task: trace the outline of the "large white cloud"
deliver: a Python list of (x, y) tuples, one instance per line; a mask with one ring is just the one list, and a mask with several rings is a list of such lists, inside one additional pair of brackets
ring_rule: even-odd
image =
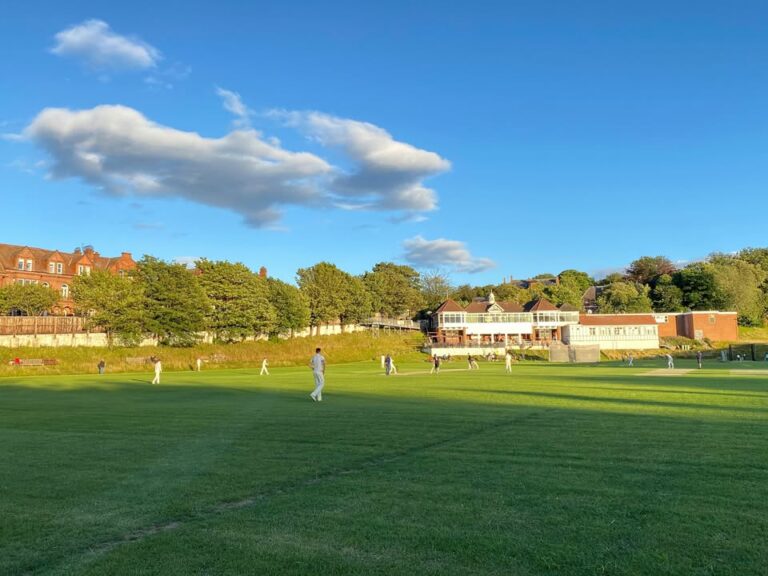
[(149, 69), (155, 67), (161, 56), (160, 52), (153, 46), (137, 38), (131, 38), (115, 33), (106, 22), (96, 19), (92, 19), (58, 32), (55, 36), (56, 44), (51, 50), (54, 54), (82, 59), (89, 67), (95, 70)]
[(314, 154), (288, 151), (273, 142), (265, 142), (255, 130), (235, 130), (220, 138), (209, 138), (154, 123), (135, 110), (124, 106), (99, 106), (92, 109), (76, 111), (59, 108), (42, 110), (22, 134), (47, 151), (52, 159), (51, 176), (55, 178), (80, 178), (112, 194), (146, 197), (181, 197), (201, 203), (233, 210), (241, 214), (250, 225), (261, 226), (274, 222), (280, 215), (280, 205), (310, 205), (328, 203), (318, 181), (333, 168)]
[(448, 267), (457, 272), (477, 273), (495, 267), (495, 263), (487, 258), (476, 258), (471, 255), (464, 242), (440, 238), (433, 240), (428, 240), (419, 235), (402, 242), (405, 252), (404, 257), (410, 263), (418, 267), (435, 268)]
[(340, 205), (348, 208), (359, 207), (374, 209), (411, 211), (429, 211), (437, 208), (437, 196), (433, 189), (425, 187), (422, 180), (450, 169), (450, 163), (437, 154), (394, 139), (386, 130), (369, 123), (337, 117), (318, 112), (298, 112), (272, 111), (274, 115), (284, 120), (287, 124), (298, 128), (325, 146), (341, 149), (354, 165), (353, 171), (339, 173), (331, 182), (332, 191), (344, 198)]

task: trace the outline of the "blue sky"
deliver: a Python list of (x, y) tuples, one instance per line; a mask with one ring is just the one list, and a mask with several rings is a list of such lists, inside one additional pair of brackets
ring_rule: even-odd
[(290, 281), (297, 269), (325, 259), (352, 273), (362, 273), (378, 261), (390, 260), (449, 273), (453, 283), (485, 284), (573, 267), (594, 273), (622, 267), (638, 256), (663, 254), (679, 262), (766, 243), (763, 221), (768, 144), (766, 3), (757, 2), (647, 2), (637, 5), (609, 2), (241, 2), (31, 2), (5, 5), (0, 23), (0, 189), (6, 208), (0, 242), (64, 249), (91, 243), (103, 254), (146, 253), (169, 260), (198, 257), (235, 260)]

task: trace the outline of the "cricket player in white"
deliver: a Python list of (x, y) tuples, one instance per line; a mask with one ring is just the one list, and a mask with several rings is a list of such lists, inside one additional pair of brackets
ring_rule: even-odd
[(505, 371), (509, 373), (511, 373), (512, 369), (512, 356), (511, 352), (507, 351), (505, 355)]
[(322, 390), (324, 386), (324, 376), (326, 365), (325, 359), (321, 353), (321, 348), (316, 348), (316, 352), (310, 361), (310, 366), (312, 369), (314, 377), (315, 387), (314, 391), (310, 395), (314, 401), (322, 401)]
[(674, 369), (674, 363), (673, 358), (670, 354), (666, 354), (667, 364), (668, 369)]
[(268, 360), (264, 357), (261, 368), (260, 375), (269, 375), (268, 366)]
[(155, 362), (154, 367), (154, 377), (152, 381), (152, 384), (159, 384), (160, 382), (160, 376), (162, 371), (162, 367), (161, 362), (158, 358)]

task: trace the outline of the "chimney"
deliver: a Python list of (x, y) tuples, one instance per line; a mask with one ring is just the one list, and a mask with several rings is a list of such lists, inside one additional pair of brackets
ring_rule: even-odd
[(122, 252), (121, 255), (122, 258), (132, 259), (132, 254), (129, 252)]
[(263, 266), (261, 266), (259, 270), (259, 277), (263, 278), (267, 278), (267, 268)]

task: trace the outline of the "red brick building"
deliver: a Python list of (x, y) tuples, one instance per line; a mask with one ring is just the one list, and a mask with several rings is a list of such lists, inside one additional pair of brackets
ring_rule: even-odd
[(92, 270), (105, 270), (115, 274), (125, 274), (137, 266), (129, 252), (124, 252), (118, 257), (103, 257), (90, 246), (75, 249), (72, 253), (16, 245), (0, 244), (0, 286), (16, 283), (23, 284), (39, 284), (54, 289), (60, 293), (61, 299), (51, 312), (55, 314), (70, 315), (74, 314), (74, 305), (70, 295), (74, 276), (90, 274)]
[(733, 341), (738, 340), (738, 333), (737, 312), (711, 311), (691, 311), (679, 313), (654, 313), (659, 329), (659, 336), (663, 338), (679, 336), (700, 340), (706, 338), (715, 341)]

